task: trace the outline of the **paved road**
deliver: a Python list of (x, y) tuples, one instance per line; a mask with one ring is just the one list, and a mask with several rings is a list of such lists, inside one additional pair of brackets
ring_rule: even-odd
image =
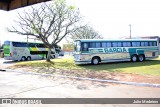
[(2, 58), (0, 58), (0, 69), (3, 69), (13, 65), (15, 63), (17, 62), (15, 61), (9, 60), (5, 60)]
[[(102, 83), (87, 81), (82, 81), (66, 79), (60, 78), (46, 77), (38, 75), (20, 73), (16, 72), (9, 72), (5, 71), (7, 72), (0, 72), (0, 98), (160, 98), (160, 88), (144, 87), (133, 86), (125, 85)], [(127, 105), (109, 105), (115, 107), (127, 107)], [(91, 107), (89, 105), (77, 105), (75, 106), (80, 106)], [(108, 105), (93, 105), (96, 106), (110, 106)], [(0, 105), (0, 107), (6, 107), (6, 105)], [(135, 105), (138, 106), (146, 106), (146, 105)], [(63, 105), (55, 105), (58, 106), (58, 107)], [(148, 105), (147, 106), (151, 106), (152, 105)], [(27, 107), (24, 105), (23, 105), (23, 106)], [(49, 106), (51, 105), (46, 105)]]
[[(59, 78), (47, 77), (29, 74), (25, 74), (14, 72), (0, 72), (0, 98), (85, 98), (136, 98), (160, 98), (160, 88), (145, 87), (141, 87), (125, 85), (102, 83), (87, 81), (82, 81), (74, 80)], [(17, 62), (2, 60), (4, 59), (0, 59), (0, 69), (2, 69), (11, 66)], [(96, 107), (103, 106), (124, 107), (128, 107), (128, 105), (77, 105), (75, 106), (84, 107), (88, 107), (92, 106)], [(153, 106), (151, 105), (136, 105), (137, 106)], [(9, 107), (6, 105), (0, 105), (0, 107)], [(36, 107), (36, 105), (29, 105), (32, 107)], [(53, 105), (56, 106), (67, 106), (61, 105)], [(67, 105), (71, 107), (75, 105)], [(48, 107), (53, 106), (51, 105), (47, 105)], [(136, 106), (134, 105), (129, 105), (134, 107)], [(160, 105), (153, 105), (158, 107)], [(23, 105), (24, 107), (28, 106), (27, 105)], [(22, 105), (18, 105), (18, 106), (22, 107)], [(17, 105), (15, 105), (15, 107), (17, 107)], [(41, 105), (42, 107), (45, 105)]]

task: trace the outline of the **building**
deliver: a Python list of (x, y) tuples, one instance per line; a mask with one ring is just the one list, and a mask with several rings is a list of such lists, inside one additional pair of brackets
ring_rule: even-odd
[(52, 1), (50, 0), (0, 0), (0, 10), (4, 10), (8, 11), (19, 8), (24, 7), (35, 4), (48, 1)]
[(63, 44), (63, 51), (68, 52), (73, 52), (74, 48), (74, 45), (72, 44)]
[(62, 49), (65, 55), (72, 55), (72, 54), (74, 50), (74, 45), (70, 43), (66, 44), (63, 44), (63, 49)]

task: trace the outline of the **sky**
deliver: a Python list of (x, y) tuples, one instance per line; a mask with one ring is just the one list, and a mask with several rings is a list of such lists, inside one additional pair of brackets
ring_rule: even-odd
[[(130, 33), (130, 29), (129, 24), (131, 25), (131, 34), (134, 39), (134, 37), (145, 36), (160, 36), (160, 1), (158, 0), (67, 0), (68, 4), (74, 5), (79, 9), (86, 23), (87, 23), (91, 26), (97, 31), (105, 38), (118, 38), (129, 37)], [(9, 33), (6, 31), (6, 27), (10, 27), (10, 26), (15, 18), (16, 18), (17, 12), (17, 11), (20, 12), (24, 9), (15, 9), (17, 10), (10, 11), (8, 12), (0, 10), (0, 39), (1, 41), (10, 40), (22, 41), (26, 41), (26, 36), (17, 35), (13, 33)], [(64, 39), (61, 43), (65, 42), (65, 40)], [(32, 41), (34, 40), (29, 40)]]

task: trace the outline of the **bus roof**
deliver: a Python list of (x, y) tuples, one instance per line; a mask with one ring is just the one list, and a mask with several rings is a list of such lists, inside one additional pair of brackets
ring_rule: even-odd
[(88, 42), (99, 42), (112, 41), (118, 41), (116, 42), (121, 41), (157, 41), (157, 39), (78, 39), (74, 41)]
[(14, 42), (27, 43), (34, 43), (37, 44), (35, 43), (39, 44), (43, 44), (43, 42), (30, 42), (18, 41), (11, 41), (7, 40), (3, 42)]

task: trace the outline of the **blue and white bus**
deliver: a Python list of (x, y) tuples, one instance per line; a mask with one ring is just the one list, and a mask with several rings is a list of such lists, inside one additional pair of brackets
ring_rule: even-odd
[(101, 40), (90, 39), (92, 40), (86, 39), (81, 39), (79, 40), (75, 40), (74, 45), (74, 60), (76, 64), (87, 64), (91, 63), (95, 65), (103, 62), (107, 62), (126, 61), (131, 61), (135, 62), (138, 61), (143, 62), (143, 61), (148, 59), (157, 58), (158, 56), (158, 43), (157, 39), (132, 39), (114, 40)]

